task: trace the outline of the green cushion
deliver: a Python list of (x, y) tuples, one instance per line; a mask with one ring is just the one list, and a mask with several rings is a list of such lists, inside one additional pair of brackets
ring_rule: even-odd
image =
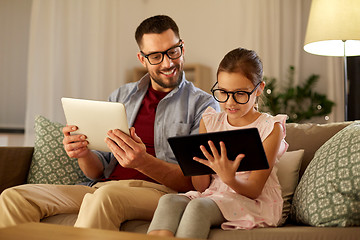
[(63, 141), (63, 136), (62, 129), (64, 125), (50, 121), (42, 116), (36, 116), (35, 121), (35, 139), (34, 152), (27, 182), (30, 183), (53, 184), (74, 184), (86, 181), (88, 181), (79, 167), (76, 159), (68, 157), (64, 149), (62, 141)]
[(292, 219), (300, 223), (316, 226), (360, 226), (360, 122), (355, 122), (337, 133), (318, 149), (309, 165), (303, 175), (294, 195), (291, 211)]

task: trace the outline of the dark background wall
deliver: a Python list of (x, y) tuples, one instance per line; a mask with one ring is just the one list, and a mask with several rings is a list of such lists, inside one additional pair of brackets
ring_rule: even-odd
[(354, 120), (360, 120), (360, 56), (355, 56), (357, 57), (347, 57), (348, 71), (349, 86), (348, 105), (348, 119), (349, 121)]

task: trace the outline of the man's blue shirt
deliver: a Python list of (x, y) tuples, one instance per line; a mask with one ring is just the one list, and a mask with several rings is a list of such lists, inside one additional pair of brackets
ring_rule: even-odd
[[(195, 134), (199, 132), (199, 126), (202, 115), (206, 108), (210, 106), (219, 112), (219, 104), (215, 101), (211, 95), (196, 87), (190, 82), (185, 79), (185, 74), (183, 74), (183, 78), (179, 86), (174, 89), (161, 100), (158, 105), (156, 111), (154, 127), (154, 142), (156, 157), (170, 163), (178, 163), (167, 140), (168, 137)], [(114, 102), (120, 102), (125, 104), (129, 126), (132, 126), (135, 120), (143, 99), (148, 89), (150, 82), (149, 74), (147, 74), (137, 82), (125, 84), (113, 92), (109, 97), (109, 101)], [(117, 162), (112, 153), (104, 152), (94, 151), (100, 158), (104, 166), (104, 177), (107, 178), (112, 172)]]

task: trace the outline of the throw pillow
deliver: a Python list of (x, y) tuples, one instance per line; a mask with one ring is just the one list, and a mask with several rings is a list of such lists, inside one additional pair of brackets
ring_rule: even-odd
[(62, 129), (64, 125), (53, 122), (42, 116), (36, 116), (35, 121), (35, 140), (34, 151), (27, 182), (30, 183), (53, 184), (68, 184), (66, 185), (87, 181), (87, 179), (82, 172), (79, 167), (76, 159), (68, 157), (64, 149), (62, 141), (63, 141), (63, 136)]
[(282, 218), (278, 224), (279, 225), (283, 225), (286, 221), (289, 215), (291, 206), (292, 198), (299, 180), (299, 173), (304, 153), (303, 149), (295, 151), (285, 152), (279, 160), (277, 173), (278, 178), (282, 189), (282, 196), (284, 201), (283, 206)]
[(355, 122), (337, 133), (319, 148), (305, 171), (295, 192), (291, 212), (292, 219), (300, 223), (316, 226), (337, 226), (341, 227), (350, 226), (356, 226), (360, 225), (360, 122)]

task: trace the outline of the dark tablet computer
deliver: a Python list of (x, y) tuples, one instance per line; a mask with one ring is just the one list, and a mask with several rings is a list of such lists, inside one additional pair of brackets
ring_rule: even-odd
[(177, 160), (185, 176), (190, 176), (210, 174), (215, 173), (212, 169), (192, 159), (195, 156), (206, 160), (200, 149), (200, 145), (204, 145), (210, 154), (211, 152), (208, 143), (209, 140), (213, 141), (220, 154), (220, 147), (219, 142), (223, 141), (225, 144), (229, 161), (230, 160), (234, 160), (238, 154), (242, 153), (246, 155), (242, 160), (238, 169), (238, 171), (245, 171), (267, 169), (269, 168), (268, 162), (265, 153), (259, 133), (257, 128), (250, 128), (246, 129), (216, 132), (183, 136), (169, 137), (168, 141)]

